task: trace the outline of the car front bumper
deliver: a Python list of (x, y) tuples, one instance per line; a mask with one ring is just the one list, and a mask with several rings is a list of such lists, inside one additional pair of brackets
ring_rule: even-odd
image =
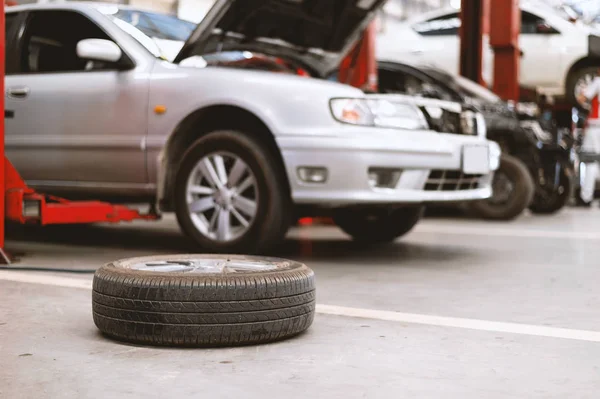
[[(491, 183), (493, 172), (499, 165), (500, 149), (497, 144), (479, 137), (438, 133), (429, 131), (405, 132), (383, 129), (369, 129), (365, 135), (365, 129), (356, 128), (343, 137), (337, 136), (278, 136), (277, 141), (282, 152), (294, 202), (300, 204), (339, 206), (369, 204), (403, 204), (453, 202), (485, 199), (491, 196)], [(489, 168), (488, 172), (477, 174), (462, 173), (464, 146), (486, 147), (488, 151), (485, 167)], [(369, 175), (381, 170), (394, 172), (399, 178), (386, 187), (376, 187)], [(307, 182), (302, 176), (302, 168), (325, 172), (324, 182)]]

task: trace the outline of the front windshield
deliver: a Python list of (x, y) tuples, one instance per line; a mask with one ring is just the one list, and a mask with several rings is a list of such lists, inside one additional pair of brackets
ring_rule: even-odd
[(446, 82), (452, 89), (458, 92), (462, 95), (470, 98), (487, 102), (498, 102), (502, 101), (501, 98), (488, 89), (472, 81), (461, 76), (447, 73), (438, 69), (423, 67), (423, 71), (440, 81)]
[(109, 6), (100, 8), (101, 13), (113, 18), (113, 22), (123, 30), (132, 36), (154, 55), (172, 62), (196, 27), (195, 23), (183, 20), (174, 16), (139, 10), (123, 8)]
[(498, 102), (502, 99), (488, 89), (468, 79), (461, 76), (454, 76), (455, 80), (457, 84), (465, 95), (475, 98), (483, 100), (487, 102)]

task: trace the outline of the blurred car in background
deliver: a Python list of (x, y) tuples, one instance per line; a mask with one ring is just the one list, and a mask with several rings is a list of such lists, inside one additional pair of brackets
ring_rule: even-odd
[[(341, 228), (358, 241), (389, 242), (409, 232), (420, 219), (424, 203), (477, 200), (490, 197), (492, 173), (498, 167), (500, 147), (486, 138), (485, 120), (479, 113), (458, 103), (398, 95), (369, 95), (348, 85), (269, 71), (240, 69), (240, 64), (253, 69), (270, 57), (307, 66), (318, 77), (336, 69), (384, 1), (311, 2), (219, 0), (174, 57), (166, 57), (155, 37), (174, 37), (155, 33), (150, 37), (129, 22), (128, 7), (90, 3), (63, 2), (12, 7), (7, 11), (6, 108), (12, 116), (6, 120), (6, 154), (28, 184), (42, 192), (90, 196), (129, 196), (158, 205), (160, 211), (175, 212), (181, 228), (206, 252), (246, 253), (267, 251), (281, 240), (298, 212), (329, 212)], [(211, 56), (219, 52), (241, 52), (268, 56), (234, 57), (229, 68)], [(170, 20), (168, 31), (172, 32), (179, 20)]]
[[(564, 96), (575, 105), (577, 96), (600, 65), (600, 38), (597, 31), (584, 24), (574, 24), (560, 14), (553, 8), (539, 1), (522, 1), (521, 6), (522, 13), (521, 32), (519, 44), (523, 53), (520, 70), (520, 86), (534, 88), (541, 94), (552, 96)], [(378, 59), (419, 64), (430, 64), (452, 74), (458, 74), (460, 41), (459, 30), (461, 24), (459, 11), (450, 9), (423, 14), (406, 22), (386, 23), (386, 30), (378, 36), (377, 47)], [(489, 44), (489, 37), (485, 34), (484, 39), (483, 72), (485, 81), (490, 84), (493, 80), (493, 52)]]
[(553, 213), (565, 206), (571, 192), (571, 178), (574, 167), (570, 157), (570, 146), (557, 141), (556, 134), (557, 130), (552, 132), (543, 129), (539, 122), (538, 107), (527, 104), (512, 105), (503, 101), (491, 91), (463, 77), (447, 73), (439, 69), (427, 66), (415, 66), (393, 62), (379, 61), (379, 90), (384, 93), (402, 93), (459, 102), (473, 106), (482, 113), (486, 121), (488, 138), (499, 143), (503, 153), (499, 170), (495, 173), (493, 185), (493, 195), (490, 199), (471, 204), (472, 209), (481, 217), (493, 219), (512, 219), (528, 207), (535, 213)]

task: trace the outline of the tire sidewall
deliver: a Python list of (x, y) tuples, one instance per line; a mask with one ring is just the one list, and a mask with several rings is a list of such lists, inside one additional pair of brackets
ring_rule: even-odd
[(421, 206), (416, 206), (391, 210), (389, 218), (381, 219), (370, 225), (361, 219), (368, 210), (354, 212), (350, 209), (340, 209), (334, 213), (334, 221), (343, 231), (354, 239), (363, 242), (368, 242), (375, 243), (392, 241), (406, 234), (412, 230), (423, 216), (425, 207)]
[(569, 199), (572, 190), (573, 180), (566, 171), (564, 165), (561, 169), (560, 181), (564, 189), (563, 193), (552, 192), (552, 201), (546, 203), (542, 203), (538, 195), (535, 196), (533, 202), (529, 208), (532, 212), (542, 214), (549, 214), (557, 212), (564, 207)]
[[(279, 194), (282, 188), (277, 186), (279, 181), (273, 171), (273, 165), (269, 165), (266, 149), (261, 151), (261, 145), (241, 132), (226, 130), (212, 132), (197, 140), (184, 155), (176, 176), (176, 182), (174, 190), (175, 208), (178, 221), (183, 231), (197, 242), (203, 248), (218, 252), (225, 252), (236, 253), (238, 248), (257, 249), (263, 245), (265, 239), (271, 239), (269, 232), (278, 221), (277, 214), (282, 211), (282, 199)], [(256, 214), (251, 226), (243, 235), (234, 240), (222, 243), (208, 238), (196, 228), (189, 214), (186, 193), (188, 181), (191, 173), (199, 161), (205, 156), (216, 152), (229, 152), (239, 157), (248, 165), (255, 177), (258, 191), (258, 205)]]
[(507, 203), (499, 205), (494, 204), (489, 200), (477, 201), (471, 204), (472, 209), (476, 215), (487, 219), (508, 220), (515, 218), (531, 205), (535, 191), (535, 185), (530, 173), (526, 166), (517, 158), (507, 155), (502, 155), (499, 169), (496, 173), (501, 170), (510, 180), (514, 186), (514, 191), (509, 199)]

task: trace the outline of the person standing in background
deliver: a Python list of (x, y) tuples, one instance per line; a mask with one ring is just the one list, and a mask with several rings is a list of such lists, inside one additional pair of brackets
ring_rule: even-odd
[[(599, 99), (600, 93), (600, 77), (596, 76), (589, 86), (586, 87), (578, 97), (579, 103), (589, 103), (590, 105), (588, 120), (588, 127), (585, 132), (582, 145), (582, 151), (586, 153), (592, 153), (600, 156), (600, 103)], [(594, 196), (596, 185), (596, 181), (600, 172), (600, 166), (598, 161), (593, 162), (587, 162), (585, 165), (585, 175), (583, 184), (581, 188), (581, 199), (584, 203), (589, 204), (594, 200)], [(598, 72), (600, 76), (600, 68), (599, 67)]]

